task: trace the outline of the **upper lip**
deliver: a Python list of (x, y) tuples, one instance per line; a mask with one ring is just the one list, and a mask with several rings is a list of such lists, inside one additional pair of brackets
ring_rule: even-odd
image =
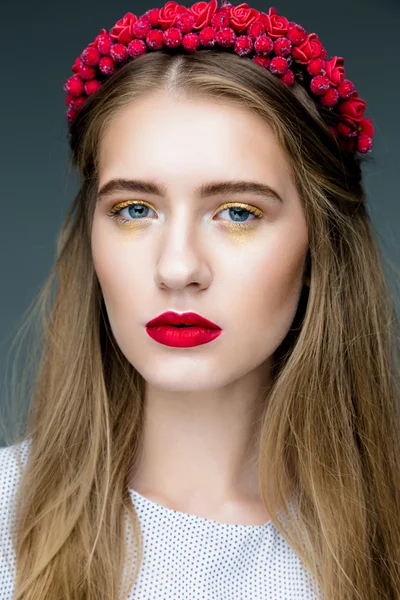
[(187, 312), (180, 314), (173, 311), (168, 311), (159, 315), (147, 323), (146, 326), (149, 327), (165, 325), (198, 325), (205, 328), (212, 329), (221, 329), (218, 325), (194, 312)]

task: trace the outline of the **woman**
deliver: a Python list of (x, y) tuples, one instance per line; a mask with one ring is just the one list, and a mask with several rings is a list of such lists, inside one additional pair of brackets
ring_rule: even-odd
[[(139, 20), (129, 12), (107, 35), (104, 29), (74, 65), (75, 79), (67, 85), (71, 157), (82, 182), (59, 238), (58, 258), (37, 305), (42, 308), (44, 330), (41, 358), (30, 405), (27, 430), (0, 453), (3, 492), (2, 563), (4, 598), (25, 599), (172, 598), (399, 599), (400, 447), (398, 389), (398, 325), (366, 206), (359, 155), (372, 147), (367, 123), (348, 136), (351, 121), (337, 125), (338, 114), (311, 94), (302, 62), (293, 62), (294, 81), (256, 61), (222, 47), (204, 47), (198, 52), (179, 52), (176, 46), (136, 56), (140, 36), (113, 74), (104, 65), (118, 64), (117, 42), (129, 48), (129, 36), (153, 22), (154, 12)], [(288, 39), (294, 48), (302, 42), (273, 8), (267, 15), (247, 6), (218, 8), (214, 2), (196, 4), (189, 10), (170, 2), (156, 15), (164, 32), (182, 17), (202, 30), (220, 11), (238, 31), (261, 22), (281, 59)], [(103, 54), (103, 79), (92, 74)], [(208, 10), (208, 21), (199, 22), (199, 10)], [(331, 78), (343, 75), (339, 60)], [(19, 524), (11, 538), (12, 518)]]

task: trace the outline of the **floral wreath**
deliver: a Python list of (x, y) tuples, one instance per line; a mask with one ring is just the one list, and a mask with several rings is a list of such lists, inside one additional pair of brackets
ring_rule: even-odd
[(89, 43), (72, 66), (73, 75), (65, 83), (68, 123), (72, 124), (85, 100), (100, 88), (103, 82), (125, 63), (147, 52), (182, 47), (183, 51), (190, 52), (216, 46), (234, 52), (240, 56), (248, 56), (261, 67), (266, 68), (288, 86), (292, 86), (295, 80), (301, 82), (315, 100), (335, 114), (337, 123), (328, 127), (343, 148), (351, 152), (369, 153), (372, 149), (374, 129), (371, 119), (364, 118), (366, 103), (359, 97), (354, 85), (346, 76), (343, 57), (334, 56), (327, 61), (327, 52), (315, 32), (308, 35), (303, 27), (277, 14), (276, 8), (270, 8), (268, 13), (256, 10), (245, 3), (235, 6), (224, 0), (219, 8), (216, 0), (208, 2), (200, 1), (187, 8), (174, 1), (168, 1), (162, 8), (151, 8), (139, 17), (128, 11), (109, 31), (102, 29), (93, 42)]

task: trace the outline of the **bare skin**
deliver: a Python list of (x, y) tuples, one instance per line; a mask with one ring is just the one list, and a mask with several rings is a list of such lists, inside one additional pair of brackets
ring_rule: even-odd
[[(130, 487), (150, 499), (170, 508), (227, 523), (258, 525), (270, 520), (259, 493), (257, 463), (262, 391), (268, 388), (272, 354), (284, 339), (292, 323), (303, 284), (310, 285), (304, 274), (308, 234), (301, 200), (291, 178), (287, 159), (270, 129), (258, 117), (240, 108), (204, 100), (190, 101), (159, 94), (136, 101), (116, 115), (100, 143), (99, 190), (113, 178), (155, 180), (166, 187), (165, 195), (119, 191), (97, 202), (92, 229), (93, 258), (114, 335), (123, 353), (145, 379), (145, 416), (142, 453), (138, 467), (130, 479)], [(166, 310), (197, 312), (221, 326), (222, 334), (212, 342), (192, 348), (171, 348), (152, 340), (146, 332), (145, 323)], [(282, 201), (267, 196), (238, 193), (199, 199), (194, 189), (204, 182), (234, 180), (251, 180), (271, 186), (280, 196)], [(240, 222), (250, 223), (241, 232), (232, 210), (219, 208), (226, 203), (239, 203), (262, 210), (262, 218), (243, 212)], [(121, 209), (120, 216), (129, 221), (125, 224), (107, 215), (113, 207), (126, 200), (146, 203)]]

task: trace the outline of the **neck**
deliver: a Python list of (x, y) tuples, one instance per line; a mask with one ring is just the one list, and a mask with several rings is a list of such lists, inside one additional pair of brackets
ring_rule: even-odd
[(258, 480), (258, 455), (262, 413), (266, 399), (265, 364), (261, 368), (248, 374), (244, 378), (217, 390), (187, 391), (168, 391), (146, 384), (144, 407), (144, 425), (140, 458), (130, 481), (130, 487), (145, 495), (163, 499), (166, 504), (189, 508), (199, 506), (217, 510), (231, 503), (260, 504)]

